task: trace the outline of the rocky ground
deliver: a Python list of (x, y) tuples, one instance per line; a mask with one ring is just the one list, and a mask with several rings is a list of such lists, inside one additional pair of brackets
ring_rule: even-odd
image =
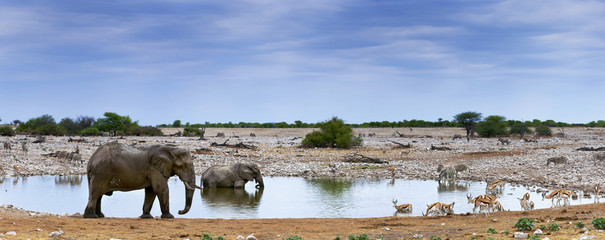
[[(437, 168), (438, 164), (449, 165), (464, 164), (470, 167), (468, 171), (460, 173), (459, 178), (463, 179), (485, 181), (500, 179), (510, 183), (548, 187), (566, 187), (580, 190), (604, 183), (605, 163), (592, 161), (592, 151), (576, 151), (581, 147), (604, 147), (605, 129), (595, 128), (565, 128), (563, 136), (544, 138), (532, 137), (537, 142), (526, 142), (518, 138), (509, 138), (510, 144), (502, 146), (496, 138), (455, 139), (451, 138), (456, 134), (464, 135), (464, 130), (456, 128), (384, 128), (380, 129), (355, 129), (356, 133), (365, 135), (362, 147), (345, 150), (335, 149), (308, 149), (299, 147), (302, 137), (313, 129), (207, 129), (205, 141), (195, 137), (48, 137), (45, 143), (33, 143), (35, 136), (0, 137), (0, 141), (13, 143), (12, 151), (0, 150), (0, 164), (9, 176), (17, 174), (13, 166), (23, 175), (59, 175), (84, 174), (87, 160), (100, 145), (112, 141), (134, 144), (173, 144), (189, 149), (192, 153), (198, 175), (211, 165), (231, 164), (237, 162), (253, 162), (260, 166), (264, 176), (305, 176), (375, 178), (391, 178), (390, 166), (395, 167), (395, 177), (409, 179), (438, 179)], [(74, 152), (77, 147), (81, 151), (83, 162), (42, 156), (51, 152), (62, 151)], [(387, 161), (389, 164), (357, 163), (345, 162), (346, 157), (354, 153)], [(569, 161), (565, 164), (546, 166), (546, 158), (564, 156)], [(23, 152), (20, 146), (21, 142), (27, 142), (29, 152)], [(181, 129), (170, 128), (162, 130), (168, 135)], [(254, 149), (231, 147), (239, 142)], [(411, 145), (411, 148), (402, 148), (394, 142)], [(213, 142), (232, 146), (212, 146)], [(222, 132), (227, 137), (213, 137)], [(447, 150), (433, 150), (432, 147), (451, 149)], [(86, 142), (68, 141), (73, 140), (83, 140)], [(249, 137), (252, 132), (257, 137)]]
[[(98, 146), (111, 141), (117, 141), (132, 144), (175, 144), (191, 150), (198, 175), (210, 166), (244, 162), (257, 163), (265, 176), (284, 176), (380, 178), (391, 178), (390, 166), (394, 166), (396, 178), (415, 179), (438, 179), (436, 169), (439, 164), (447, 165), (466, 164), (469, 170), (458, 175), (462, 179), (485, 181), (501, 179), (508, 183), (540, 186), (544, 188), (568, 188), (583, 190), (598, 184), (603, 186), (604, 162), (592, 162), (592, 151), (577, 151), (581, 147), (604, 147), (605, 128), (575, 128), (553, 129), (556, 137), (542, 138), (528, 136), (536, 142), (527, 142), (511, 136), (509, 145), (501, 145), (497, 139), (476, 138), (469, 141), (451, 138), (456, 134), (464, 135), (464, 130), (456, 128), (384, 128), (380, 129), (355, 129), (356, 133), (365, 135), (362, 147), (348, 150), (330, 149), (308, 149), (299, 147), (302, 137), (313, 129), (206, 129), (206, 141), (195, 137), (70, 137), (84, 142), (69, 141), (69, 137), (48, 137), (45, 143), (33, 143), (35, 136), (0, 137), (0, 142), (12, 142), (12, 150), (0, 149), (0, 163), (6, 175), (59, 175), (84, 174), (86, 163)], [(549, 235), (549, 239), (573, 239), (583, 234), (605, 236), (596, 230), (583, 233), (570, 226), (569, 222), (585, 221), (589, 226), (590, 219), (604, 215), (603, 204), (592, 204), (559, 209), (547, 209), (524, 212), (504, 212), (489, 218), (460, 215), (441, 217), (413, 217), (357, 219), (275, 219), (227, 220), (185, 219), (153, 221), (145, 221), (137, 219), (112, 219), (90, 220), (74, 216), (43, 216), (8, 207), (0, 208), (0, 232), (8, 239), (43, 238), (60, 228), (65, 232), (58, 238), (85, 239), (157, 239), (161, 238), (184, 239), (200, 239), (202, 232), (234, 239), (238, 235), (253, 233), (260, 239), (281, 239), (296, 235), (309, 239), (332, 239), (338, 236), (366, 233), (374, 237), (383, 236), (387, 239), (407, 239), (418, 233), (428, 240), (429, 234), (452, 239), (471, 239), (473, 233), (479, 234), (477, 239), (485, 239), (490, 236), (485, 233), (487, 227), (515, 232), (514, 225), (520, 216), (528, 216), (548, 224), (552, 221), (569, 227), (566, 233), (559, 231)], [(74, 161), (41, 155), (59, 151), (73, 151), (78, 147), (84, 161)], [(387, 161), (389, 164), (359, 163), (345, 162), (346, 157), (354, 153)], [(564, 164), (546, 166), (546, 158), (564, 156), (569, 160)], [(213, 146), (213, 143), (232, 145), (240, 143), (245, 147)], [(183, 129), (162, 129), (168, 135)], [(30, 150), (23, 152), (20, 145), (24, 141)], [(393, 142), (412, 145), (405, 149)], [(6, 235), (11, 231), (17, 232), (18, 236)], [(227, 137), (215, 137), (222, 132)], [(491, 238), (506, 238), (502, 234)]]

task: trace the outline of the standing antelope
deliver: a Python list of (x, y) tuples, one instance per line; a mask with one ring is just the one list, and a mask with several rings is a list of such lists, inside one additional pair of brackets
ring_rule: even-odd
[(28, 146), (25, 144), (28, 142), (22, 142), (21, 146), (23, 151), (24, 152), (28, 152)]
[[(564, 205), (568, 205), (568, 201), (571, 196), (572, 196), (573, 192), (569, 190), (562, 189), (553, 190), (550, 194), (542, 193), (543, 200), (546, 199), (552, 199), (552, 207), (556, 206), (560, 206), (560, 201), (564, 199)], [(557, 203), (555, 206), (554, 200), (557, 199)]]
[(495, 202), (497, 202), (495, 197), (490, 195), (480, 195), (474, 198), (470, 195), (467, 194), (468, 203), (470, 204), (474, 204), (473, 211), (473, 213), (476, 213), (476, 209), (478, 208), (486, 213), (486, 215), (489, 215), (489, 211), (491, 211), (493, 207)]
[(595, 203), (598, 203), (599, 201), (599, 196), (600, 188), (598, 184), (596, 184), (593, 188), (595, 194), (595, 198), (594, 199)]
[(6, 149), (10, 150), (8, 151), (10, 152), (12, 147), (10, 143), (8, 142), (4, 142), (3, 144), (3, 148)]
[(405, 204), (397, 205), (397, 200), (395, 199), (393, 199), (393, 202), (394, 206), (397, 210), (397, 212), (411, 212), (412, 210), (412, 204)]

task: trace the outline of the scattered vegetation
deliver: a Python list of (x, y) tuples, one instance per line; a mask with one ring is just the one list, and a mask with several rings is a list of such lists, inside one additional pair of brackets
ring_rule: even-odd
[(574, 225), (578, 228), (580, 228), (580, 229), (585, 227), (585, 223), (583, 222), (578, 222)]
[(493, 234), (497, 234), (496, 230), (490, 227), (488, 227), (487, 232), (488, 233)]
[(442, 240), (440, 237), (432, 236), (431, 237), (430, 235), (429, 240)]
[(600, 218), (596, 218), (592, 220), (592, 223), (593, 225), (596, 229), (605, 230), (605, 218), (599, 217)]
[(552, 132), (550, 127), (542, 125), (543, 126), (538, 126), (535, 128), (537, 135), (542, 136), (552, 136)]
[(358, 236), (354, 235), (356, 234), (352, 234), (348, 236), (348, 239), (351, 240), (368, 240), (370, 239), (367, 234), (361, 234)]
[(556, 223), (552, 223), (548, 226), (547, 230), (550, 232), (552, 232), (560, 230), (560, 226)]
[(515, 227), (519, 230), (524, 231), (528, 231), (533, 229), (534, 227), (535, 220), (527, 218), (520, 218), (516, 224), (515, 223)]
[(0, 136), (15, 136), (15, 131), (9, 126), (4, 126), (0, 127)]
[(295, 235), (296, 236), (294, 236), (287, 238), (282, 239), (284, 240), (303, 240), (303, 238)]
[(493, 115), (486, 117), (484, 121), (477, 123), (477, 132), (480, 136), (485, 137), (489, 137), (504, 136), (508, 134), (507, 129), (507, 122), (505, 122), (505, 117)]
[(352, 129), (349, 125), (345, 124), (343, 120), (333, 117), (331, 120), (321, 123), (319, 127), (321, 129), (318, 131), (314, 131), (306, 135), (301, 144), (305, 147), (317, 147), (324, 148), (328, 147), (341, 148), (349, 148), (353, 146), (357, 146), (361, 144), (361, 138), (355, 137)]
[(219, 236), (215, 238), (210, 234), (202, 233), (202, 238), (200, 239), (205, 240), (227, 240), (224, 238), (225, 237)]

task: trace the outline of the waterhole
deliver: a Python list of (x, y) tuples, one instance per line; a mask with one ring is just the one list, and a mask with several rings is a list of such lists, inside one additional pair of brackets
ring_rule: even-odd
[[(486, 193), (486, 182), (460, 181), (454, 184), (442, 185), (435, 181), (411, 180), (398, 179), (394, 180), (380, 180), (332, 178), (268, 177), (264, 177), (265, 189), (254, 189), (254, 183), (249, 182), (244, 189), (211, 189), (197, 190), (190, 212), (184, 215), (177, 214), (185, 205), (184, 193), (185, 189), (181, 181), (174, 177), (169, 179), (171, 213), (180, 218), (220, 218), (233, 219), (256, 218), (355, 218), (397, 216), (421, 216), (426, 209), (427, 205), (437, 201), (447, 203), (455, 202), (454, 209), (455, 213), (472, 212), (473, 206), (467, 202), (467, 194), (474, 196)], [(32, 176), (7, 178), (0, 179), (0, 204), (11, 204), (17, 207), (29, 210), (57, 214), (68, 214), (83, 213), (88, 196), (87, 176)], [(108, 217), (137, 217), (141, 215), (144, 196), (143, 189), (129, 192), (114, 192), (113, 196), (104, 196), (102, 202), (103, 213)], [(532, 200), (537, 208), (551, 208), (551, 199), (542, 200), (541, 194), (531, 191), (532, 187), (504, 185), (499, 200), (505, 210), (517, 211), (522, 210), (518, 198), (529, 191)], [(410, 213), (396, 213), (392, 200), (397, 200), (398, 204), (410, 203), (414, 206)], [(569, 201), (574, 205), (593, 202), (592, 198), (580, 198)], [(157, 216), (161, 215), (157, 199), (152, 210), (152, 215)]]

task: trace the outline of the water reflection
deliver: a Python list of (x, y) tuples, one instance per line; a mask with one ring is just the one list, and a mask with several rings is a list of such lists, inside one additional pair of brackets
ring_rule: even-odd
[(336, 197), (341, 197), (344, 193), (349, 191), (352, 188), (354, 181), (353, 179), (341, 178), (310, 178), (306, 180), (305, 178), (306, 182), (320, 190), (323, 193)]
[(264, 188), (258, 189), (252, 193), (247, 192), (244, 188), (203, 188), (200, 194), (204, 202), (211, 203), (210, 207), (211, 206), (224, 205), (229, 205), (238, 207), (243, 208), (250, 208), (254, 209), (258, 207), (260, 203), (263, 194)]
[[(467, 204), (467, 195), (477, 196), (485, 193), (487, 183), (462, 181), (440, 184), (436, 181), (429, 181), (398, 179), (386, 179), (382, 180), (368, 179), (276, 177), (264, 177), (266, 188), (256, 190), (252, 184), (243, 189), (216, 189), (204, 188), (194, 200), (191, 211), (187, 214), (177, 216), (181, 218), (345, 218), (399, 216), (421, 216), (428, 204), (439, 201), (447, 203), (456, 202), (455, 213), (472, 212), (473, 204)], [(0, 204), (10, 204), (30, 210), (59, 214), (63, 213), (74, 214), (83, 211), (87, 202), (88, 192), (85, 176), (48, 176), (8, 177), (4, 178), (0, 177)], [(103, 210), (107, 217), (138, 217), (141, 213), (141, 205), (144, 199), (144, 190), (137, 190), (128, 192), (114, 192), (113, 196), (103, 198)], [(550, 201), (541, 201), (541, 197), (533, 187), (521, 186), (512, 186), (508, 184), (502, 187), (501, 195), (498, 199), (505, 209), (521, 210), (518, 198), (529, 192), (536, 209), (550, 207)], [(181, 209), (184, 203), (185, 189), (179, 179), (175, 177), (168, 181), (171, 209)], [(413, 208), (410, 213), (397, 213), (393, 205), (395, 198), (399, 204), (412, 204)], [(594, 202), (580, 196), (577, 200), (570, 199), (572, 205)], [(157, 200), (151, 214), (157, 217), (161, 214)]]
[(464, 191), (468, 191), (469, 186), (469, 182), (449, 181), (441, 181), (443, 182), (438, 182), (438, 192), (445, 192)]
[(78, 186), (81, 185), (83, 177), (82, 175), (69, 175), (67, 176), (56, 176), (55, 179), (55, 184), (64, 185)]

